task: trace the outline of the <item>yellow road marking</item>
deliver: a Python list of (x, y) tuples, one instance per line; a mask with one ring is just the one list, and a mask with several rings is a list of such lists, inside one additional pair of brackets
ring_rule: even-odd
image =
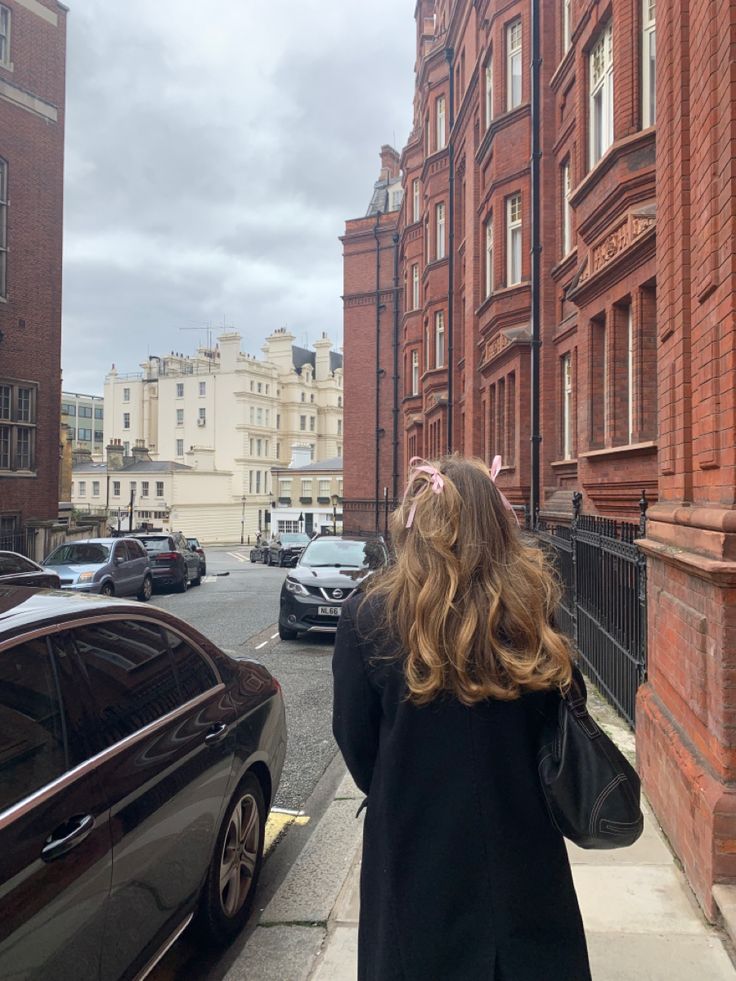
[(264, 847), (264, 856), (268, 855), (273, 849), (277, 843), (285, 834), (290, 827), (295, 824), (300, 825), (306, 825), (310, 820), (309, 816), (292, 814), (279, 812), (271, 812), (266, 825)]

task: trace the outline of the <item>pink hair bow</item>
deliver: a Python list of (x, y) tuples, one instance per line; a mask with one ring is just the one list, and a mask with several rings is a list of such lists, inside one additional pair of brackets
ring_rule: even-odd
[[(438, 469), (425, 461), (418, 457), (413, 457), (410, 461), (410, 475), (407, 487), (407, 495), (417, 473), (426, 473), (430, 478), (428, 485), (435, 494), (441, 494), (444, 488), (444, 480), (442, 475)], [(406, 524), (407, 529), (412, 527), (417, 505), (416, 499), (412, 504)], [(421, 494), (425, 488), (423, 488), (418, 492)]]
[(503, 493), (498, 487), (496, 483), (496, 478), (502, 466), (502, 458), (500, 455), (496, 455), (492, 462), (490, 470), (490, 478), (499, 494), (507, 510), (511, 511), (518, 525), (519, 521), (518, 517), (511, 504)]

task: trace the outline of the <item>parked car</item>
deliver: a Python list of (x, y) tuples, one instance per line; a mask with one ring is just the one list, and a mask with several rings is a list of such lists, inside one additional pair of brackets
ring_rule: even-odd
[(186, 541), (190, 549), (196, 552), (200, 559), (199, 568), (200, 576), (206, 576), (206, 554), (199, 542), (198, 538), (187, 537)]
[(44, 561), (43, 565), (45, 569), (58, 575), (63, 589), (109, 596), (134, 596), (143, 601), (149, 600), (152, 594), (153, 584), (151, 564), (145, 549), (133, 537), (89, 539), (65, 543), (53, 551)]
[(252, 563), (261, 562), (266, 564), (266, 558), (271, 539), (262, 538), (257, 538), (256, 543), (250, 550), (250, 562)]
[(265, 563), (267, 565), (277, 565), (282, 567), (296, 564), (305, 547), (310, 541), (310, 537), (303, 533), (288, 533), (284, 532), (274, 536), (267, 545)]
[(9, 551), (0, 551), (0, 585), (25, 585), (31, 587), (60, 588), (61, 583), (58, 574), (45, 570), (42, 566), (22, 555)]
[(305, 632), (335, 632), (343, 603), (368, 576), (385, 565), (389, 558), (383, 539), (378, 536), (369, 538), (331, 535), (317, 537), (308, 544), (293, 571), (288, 574), (282, 586), (280, 599), (279, 634), (282, 639), (290, 640)]
[(279, 683), (258, 663), (230, 658), (188, 624), (162, 610), (119, 600), (10, 587), (0, 590), (0, 919), (0, 978), (114, 981), (144, 976), (195, 916), (218, 947), (240, 931), (252, 907), (263, 856), (265, 821), (279, 783), (286, 747), (284, 707)]
[(150, 557), (153, 580), (155, 587), (172, 587), (178, 592), (186, 592), (189, 585), (197, 586), (201, 584), (200, 556), (188, 546), (187, 541), (181, 533), (174, 532), (166, 534), (141, 534), (136, 536)]

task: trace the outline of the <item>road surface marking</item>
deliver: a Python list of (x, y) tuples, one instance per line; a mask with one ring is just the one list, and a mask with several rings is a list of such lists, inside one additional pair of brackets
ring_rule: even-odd
[(255, 647), (255, 650), (259, 650), (265, 646), (268, 642), (269, 641), (265, 641)]
[(219, 579), (217, 575), (205, 575), (202, 579), (203, 584), (204, 583), (215, 582)]
[(270, 639), (275, 639), (279, 636), (278, 632), (273, 635), (271, 635)]
[(246, 561), (246, 557), (242, 554), (237, 553), (233, 552), (227, 552), (227, 554), (242, 563)]
[(264, 856), (268, 855), (292, 825), (305, 825), (309, 823), (310, 818), (302, 813), (285, 812), (280, 810), (272, 809), (265, 828), (264, 851)]

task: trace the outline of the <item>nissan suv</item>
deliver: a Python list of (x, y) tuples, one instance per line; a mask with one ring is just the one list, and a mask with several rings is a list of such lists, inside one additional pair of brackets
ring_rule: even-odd
[(315, 537), (306, 547), (296, 566), (287, 576), (283, 584), (280, 597), (279, 634), (283, 640), (294, 640), (300, 633), (336, 631), (343, 603), (368, 576), (385, 565), (388, 560), (388, 554), (383, 538), (377, 537), (329, 536)]

